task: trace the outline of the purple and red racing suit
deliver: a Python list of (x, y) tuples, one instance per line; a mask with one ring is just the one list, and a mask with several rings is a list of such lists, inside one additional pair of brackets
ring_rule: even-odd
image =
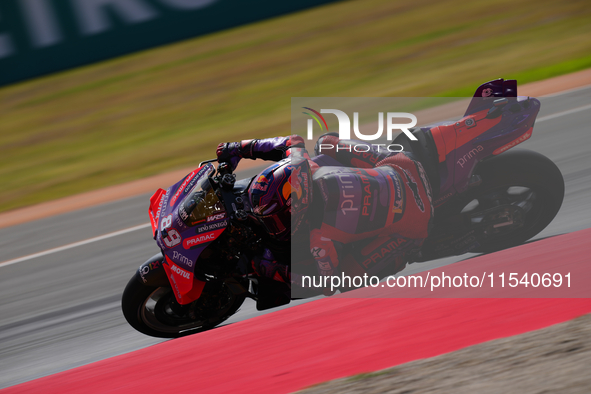
[[(368, 152), (359, 152), (352, 148), (360, 142), (339, 139), (333, 135), (324, 135), (319, 138), (316, 147), (316, 152), (327, 156), (341, 165), (324, 165), (322, 159), (310, 159), (301, 136), (293, 136), (220, 144), (217, 150), (219, 161), (230, 161), (234, 168), (241, 158), (261, 159), (278, 161), (290, 157), (293, 174), (304, 174), (313, 182), (303, 193), (307, 203), (305, 207), (299, 206), (299, 210), (292, 210), (292, 215), (304, 216), (308, 212), (314, 189), (314, 215), (291, 222), (309, 229), (311, 253), (317, 263), (319, 274), (325, 276), (338, 274), (341, 270), (348, 275), (390, 275), (404, 269), (403, 255), (420, 246), (427, 236), (430, 222), (433, 212), (431, 188), (422, 165), (405, 154), (380, 151), (378, 146), (371, 146)], [(289, 269), (274, 261), (272, 254), (266, 252), (264, 257), (256, 259), (253, 264), (258, 273), (279, 280), (289, 280)], [(292, 174), (290, 181), (292, 188), (292, 199), (297, 199), (293, 192), (294, 182)], [(320, 144), (333, 147), (318, 152)], [(296, 200), (290, 205), (298, 206)]]

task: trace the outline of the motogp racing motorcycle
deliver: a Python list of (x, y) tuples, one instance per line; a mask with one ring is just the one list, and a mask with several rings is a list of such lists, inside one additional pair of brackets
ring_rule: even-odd
[[(165, 338), (178, 337), (210, 329), (222, 323), (236, 312), (247, 297), (255, 300), (259, 311), (291, 302), (289, 284), (257, 276), (250, 262), (266, 248), (272, 249), (278, 261), (289, 262), (291, 244), (274, 241), (253, 215), (249, 196), (257, 177), (237, 181), (229, 166), (222, 162), (216, 170), (210, 159), (167, 190), (160, 189), (151, 197), (149, 212), (154, 238), (162, 251), (141, 265), (129, 282), (122, 296), (122, 311), (130, 325), (144, 334)], [(553, 219), (561, 207), (564, 195), (564, 180), (557, 166), (545, 156), (532, 151), (510, 149), (531, 137), (540, 102), (533, 98), (517, 96), (517, 81), (499, 79), (483, 84), (478, 88), (463, 117), (455, 122), (412, 129), (416, 142), (402, 134), (393, 141), (423, 164), (433, 190), (434, 226), (420, 249), (404, 257), (408, 263), (421, 262), (470, 252), (487, 253), (521, 244), (542, 231)], [(313, 158), (319, 165), (343, 165), (324, 155)], [(318, 274), (310, 254), (309, 272), (299, 273), (306, 275)], [(302, 247), (304, 254), (310, 249)]]

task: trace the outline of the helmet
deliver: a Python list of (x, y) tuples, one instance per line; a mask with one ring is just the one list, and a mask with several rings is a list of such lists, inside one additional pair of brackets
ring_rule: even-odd
[(285, 241), (289, 240), (291, 235), (295, 232), (301, 223), (311, 198), (311, 191), (309, 167), (306, 160), (296, 166), (289, 158), (278, 162), (265, 169), (254, 179), (249, 188), (249, 195), (253, 213), (271, 236), (278, 240)]

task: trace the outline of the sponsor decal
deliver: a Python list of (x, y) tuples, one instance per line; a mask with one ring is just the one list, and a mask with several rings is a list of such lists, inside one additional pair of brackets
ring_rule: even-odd
[(167, 189), (166, 193), (163, 198), (162, 201), (162, 207), (166, 207), (170, 194), (170, 189), (171, 188)]
[(422, 213), (425, 211), (424, 204), (420, 196), (418, 188), (418, 184), (416, 182), (414, 178), (407, 170), (403, 169), (402, 169), (404, 174), (405, 174), (407, 180), (407, 184), (411, 190), (413, 194), (416, 204)]
[(196, 176), (192, 178), (188, 185), (184, 188), (183, 193), (186, 194), (190, 192), (195, 186), (198, 180), (201, 179), (202, 175), (198, 175), (202, 172), (200, 171)]
[(449, 193), (446, 195), (441, 197), (434, 202), (434, 205), (436, 205), (442, 202), (447, 199), (453, 195), (453, 193)]
[(324, 179), (320, 178), (317, 182), (318, 185), (322, 195), (324, 201), (327, 202), (329, 199), (330, 194), (328, 193), (326, 184)]
[(178, 261), (176, 262), (182, 263), (189, 267), (192, 267), (193, 265), (193, 261), (187, 257), (176, 251), (173, 251), (173, 260)]
[(211, 163), (207, 163), (209, 164), (204, 165), (190, 181), (183, 191), (184, 194), (191, 192), (197, 182), (205, 176), (210, 174), (209, 173), (213, 170), (213, 166)]
[(494, 92), (492, 88), (486, 88), (482, 90), (482, 97), (488, 97), (492, 96)]
[(270, 183), (270, 182), (269, 178), (268, 180), (265, 175), (260, 175), (256, 182), (252, 185), (252, 189), (257, 190), (264, 192), (267, 190)]
[(191, 273), (182, 269), (176, 265), (174, 264), (172, 264), (170, 268), (172, 272), (173, 272), (186, 279), (191, 279)]
[(291, 172), (288, 182), (285, 183), (283, 187), (282, 194), (285, 200), (289, 202), (288, 198), (293, 194), (295, 194), (295, 200), (301, 202), (301, 204), (308, 204), (309, 186), (308, 175), (306, 171), (302, 171), (302, 166), (289, 166), (288, 168)]
[(497, 149), (493, 152), (493, 156), (501, 153), (521, 143), (530, 138), (532, 133), (532, 129), (530, 128), (526, 133), (517, 139), (502, 147)]
[(402, 214), (403, 212), (404, 200), (404, 196), (401, 185), (402, 181), (398, 173), (397, 173), (390, 177), (392, 179), (395, 191), (394, 202), (393, 201), (392, 212), (395, 214)]
[(403, 244), (406, 243), (406, 240), (402, 238), (397, 238), (389, 243), (385, 246), (383, 246), (377, 250), (368, 258), (362, 262), (363, 265), (366, 269), (374, 265), (379, 261), (380, 261), (386, 256), (393, 252)]
[(361, 216), (370, 216), (371, 199), (372, 195), (371, 190), (369, 179), (362, 169), (352, 169), (358, 176), (361, 181), (362, 199), (363, 204), (362, 209)]
[(485, 149), (480, 145), (479, 145), (475, 148), (474, 148), (467, 153), (458, 160), (457, 163), (459, 165), (463, 168), (465, 164), (467, 164), (469, 160), (473, 158), (478, 153), (483, 151)]
[(184, 205), (181, 205), (178, 210), (179, 217), (184, 221), (188, 219), (189, 216), (186, 211), (184, 207)]
[(183, 182), (179, 187), (173, 196), (170, 200), (170, 204), (168, 204), (172, 207), (176, 202), (178, 198), (195, 176), (195, 171), (192, 172), (192, 173), (187, 176)]
[(427, 177), (426, 173), (423, 167), (420, 163), (416, 162), (415, 163), (416, 167), (422, 182), (431, 206), (431, 214), (433, 217), (434, 211), (434, 207), (432, 203), (433, 199), (430, 184)]
[(196, 228), (196, 233), (201, 233), (207, 231), (216, 230), (214, 229), (224, 228), (228, 225), (228, 221), (224, 219), (224, 221), (209, 224)]
[(167, 269), (165, 268), (168, 277), (174, 289), (177, 300), (182, 300), (183, 298), (174, 275), (172, 275), (174, 263), (170, 259), (168, 256), (165, 256), (166, 261), (163, 263), (169, 268)]
[(324, 249), (317, 247), (315, 247), (311, 249), (311, 253), (314, 258), (316, 259), (324, 257), (326, 255), (326, 251)]
[(206, 175), (212, 170), (212, 165), (208, 163), (199, 170), (196, 175), (189, 183), (185, 188), (183, 192), (186, 194), (190, 192), (194, 187), (197, 182)]
[(209, 216), (208, 216), (206, 221), (209, 222), (215, 221), (217, 220), (224, 219), (226, 216), (225, 212), (224, 212), (217, 214)]
[(341, 190), (342, 194), (342, 198), (340, 206), (341, 212), (344, 216), (349, 211), (357, 212), (358, 210), (354, 201), (355, 195), (350, 189), (354, 189), (355, 188), (353, 180), (346, 179), (354, 176), (353, 174), (341, 173), (337, 173), (336, 176), (338, 177)]
[(252, 185), (252, 189), (254, 190), (258, 190), (264, 192), (266, 191), (268, 187), (268, 183), (259, 183), (258, 181)]
[[(163, 241), (168, 248), (171, 248), (179, 244), (182, 240), (182, 239), (180, 235), (176, 229), (171, 229), (166, 232), (166, 236), (161, 238)], [(163, 234), (161, 233), (161, 235), (165, 235)]]
[(201, 244), (215, 240), (225, 229), (220, 229), (222, 230), (217, 230), (212, 232), (200, 235), (195, 236), (190, 238), (186, 238), (183, 243), (183, 247), (186, 249), (190, 249)]
[(144, 283), (148, 283), (145, 277), (150, 271), (156, 269), (161, 266), (160, 265), (160, 261), (155, 261), (141, 267), (139, 271), (140, 275), (141, 278)]
[(161, 206), (163, 195), (165, 194), (165, 190), (159, 188), (152, 196), (150, 199), (150, 204), (148, 212), (149, 212), (151, 225), (154, 237), (156, 236), (156, 232), (158, 228), (160, 211), (161, 210)]
[(143, 282), (143, 283), (147, 283), (147, 279), (146, 281), (145, 276), (146, 275), (149, 273), (150, 269), (148, 266), (145, 266), (141, 268), (139, 274), (140, 272), (140, 276)]
[(162, 208), (163, 200), (164, 200), (164, 196), (160, 199), (157, 210), (154, 216), (156, 221), (158, 221), (159, 220)]
[(302, 173), (301, 174), (302, 179), (304, 194), (304, 196), (301, 202), (303, 203), (301, 204), (307, 204), (308, 202), (309, 188), (308, 177), (308, 173), (304, 172)]
[(182, 227), (186, 227), (186, 226), (183, 222), (180, 217), (176, 217), (175, 220), (175, 221), (177, 225), (177, 226)]

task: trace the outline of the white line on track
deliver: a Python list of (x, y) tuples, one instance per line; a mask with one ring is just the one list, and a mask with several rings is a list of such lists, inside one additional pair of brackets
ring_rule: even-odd
[(99, 241), (135, 231), (150, 227), (150, 223), (145, 223), (140, 225), (117, 231), (81, 241), (33, 254), (10, 260), (6, 261), (0, 263), (0, 267), (6, 266), (33, 259), (39, 257), (55, 253), (80, 246)]
[(541, 97), (553, 97), (551, 98), (557, 97), (571, 93), (572, 93), (587, 89), (591, 89), (591, 85), (586, 85), (578, 87), (570, 89), (569, 89), (556, 93), (544, 96)]
[[(150, 222), (137, 226), (121, 230), (85, 240), (66, 245), (41, 252), (6, 261), (0, 263), (0, 267), (6, 266), (33, 259), (39, 257), (84, 245), (123, 234), (139, 230), (150, 226)], [(568, 110), (545, 116), (536, 120), (537, 123), (586, 110), (591, 109), (591, 104), (588, 105)]]
[(560, 112), (550, 115), (545, 116), (541, 118), (537, 119), (535, 123), (537, 123), (556, 118), (570, 114), (586, 110), (591, 109), (591, 104), (588, 105)]

